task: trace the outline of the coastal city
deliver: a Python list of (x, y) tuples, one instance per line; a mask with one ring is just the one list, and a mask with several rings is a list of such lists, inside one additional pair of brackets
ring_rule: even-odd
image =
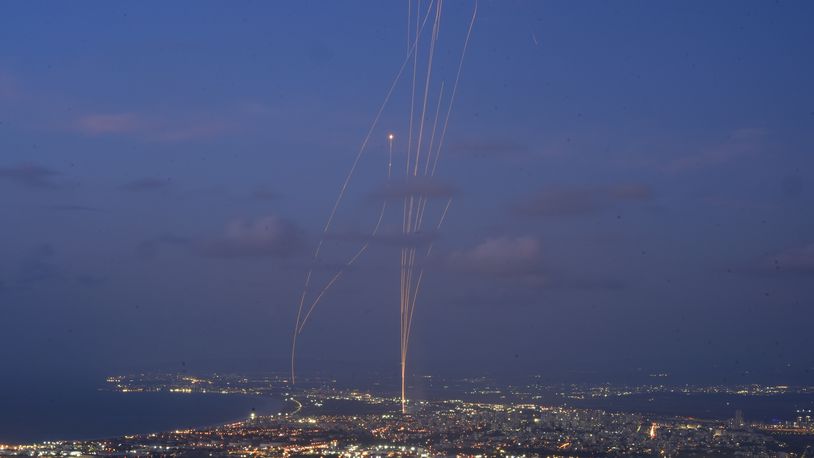
[[(156, 392), (275, 396), (286, 400), (280, 412), (247, 412), (244, 419), (221, 425), (94, 440), (50, 441), (33, 444), (0, 445), (0, 456), (264, 456), (273, 457), (314, 456), (360, 457), (391, 456), (774, 456), (796, 457), (811, 456), (814, 439), (814, 412), (804, 409), (793, 412), (788, 420), (773, 422), (748, 421), (738, 409), (726, 420), (570, 407), (565, 402), (558, 405), (535, 402), (535, 384), (502, 387), (484, 378), (436, 381), (461, 396), (451, 399), (430, 398), (409, 403), (403, 414), (399, 397), (342, 387), (334, 381), (321, 378), (302, 379), (302, 387), (292, 388), (283, 375), (253, 376), (230, 375), (142, 374), (132, 376), (109, 376), (106, 388), (123, 393)], [(771, 396), (781, 392), (811, 393), (812, 387), (753, 386), (747, 387), (662, 387), (657, 389), (687, 393), (721, 390), (745, 396)], [(657, 387), (588, 387), (566, 385), (571, 388), (559, 392), (566, 399), (581, 396), (619, 396), (640, 391), (653, 392)]]
[(127, 1), (3, 0), (0, 14), (0, 458), (396, 458), (747, 457), (814, 458), (814, 47), (814, 0), (622, 1), (551, 0)]

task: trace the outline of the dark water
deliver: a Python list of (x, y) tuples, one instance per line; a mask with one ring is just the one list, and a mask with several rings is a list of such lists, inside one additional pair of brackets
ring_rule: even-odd
[(209, 394), (143, 393), (121, 393), (99, 390), (97, 384), (59, 384), (40, 383), (36, 386), (0, 386), (0, 443), (27, 443), (46, 440), (112, 437), (127, 434), (155, 432), (186, 427), (213, 425), (247, 417), (253, 408), (260, 414), (277, 412), (281, 407), (281, 401), (268, 397)]

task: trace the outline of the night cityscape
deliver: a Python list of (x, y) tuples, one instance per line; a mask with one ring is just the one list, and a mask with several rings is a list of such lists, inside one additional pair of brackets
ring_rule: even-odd
[(74, 2), (10, 0), (0, 4), (0, 457), (345, 457), (507, 457), (814, 457), (814, 3), (806, 0), (679, 1), (517, 0), (88, 1)]
[[(789, 421), (748, 421), (738, 409), (729, 419), (705, 419), (687, 416), (611, 411), (568, 406), (567, 399), (591, 397), (629, 396), (641, 393), (671, 392), (684, 395), (734, 393), (740, 396), (776, 396), (789, 393), (812, 394), (814, 387), (762, 386), (729, 387), (719, 386), (613, 386), (542, 385), (535, 376), (527, 384), (501, 386), (487, 379), (437, 380), (430, 376), (423, 376), (433, 399), (409, 403), (406, 415), (401, 411), (401, 397), (339, 387), (336, 382), (318, 378), (301, 380), (308, 388), (294, 390), (285, 374), (252, 377), (230, 374), (195, 376), (179, 374), (142, 374), (107, 378), (107, 389), (123, 393), (144, 393), (166, 391), (173, 393), (209, 393), (213, 395), (274, 395), (285, 400), (285, 409), (272, 415), (250, 411), (244, 419), (220, 425), (95, 440), (47, 441), (35, 444), (0, 446), (2, 456), (253, 456), (679, 456), (803, 456), (810, 451), (810, 439), (814, 434), (814, 416), (811, 410), (797, 410)], [(552, 392), (563, 400), (556, 406), (540, 404), (541, 394)]]

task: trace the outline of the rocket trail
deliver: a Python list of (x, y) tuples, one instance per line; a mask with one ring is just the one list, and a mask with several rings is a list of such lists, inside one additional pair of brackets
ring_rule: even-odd
[(291, 364), (291, 378), (292, 384), (296, 383), (295, 370), (295, 357), (297, 336), (301, 331), (301, 324), (305, 302), (311, 282), (313, 271), (313, 266), (318, 260), (326, 235), (332, 224), (337, 210), (343, 198), (351, 179), (372, 135), (387, 104), (412, 55), (416, 52), (418, 45), (418, 37), (426, 24), (435, 0), (431, 0), (420, 26), (418, 19), (421, 15), (419, 10), (416, 22), (417, 35), (389, 88), (382, 103), (379, 108), (346, 176), (323, 229), (322, 234), (312, 256), (312, 263), (305, 277), (303, 292), (299, 302), (297, 316), (292, 339)]
[[(406, 413), (407, 398), (406, 393), (406, 369), (413, 319), (419, 293), (425, 272), (422, 265), (416, 277), (416, 247), (402, 248), (401, 261), (400, 329), (401, 351), (401, 395), (402, 411)], [(432, 130), (424, 159), (423, 176), (435, 176), (448, 126), (463, 66), (464, 59), (477, 15), (478, 5), (476, 1), (466, 35), (455, 79), (437, 145), (434, 145), (443, 95), (443, 85), (439, 93)], [(434, 53), (440, 22), (442, 0), (439, 0), (436, 10), (436, 15), (429, 46), (422, 107), (414, 158), (412, 149), (408, 149), (407, 164), (407, 174), (409, 179), (412, 165), (412, 176), (417, 178), (422, 160), (423, 137)], [(419, 193), (405, 196), (402, 228), (404, 236), (408, 238), (420, 232), (423, 226), (428, 199), (426, 195)], [(440, 230), (451, 204), (451, 198), (444, 208), (435, 230)], [(430, 243), (422, 258), (426, 260), (431, 253), (434, 244)], [(413, 118), (412, 113), (410, 119), (412, 125)]]
[[(337, 269), (319, 289), (312, 289), (314, 269), (340, 206), (382, 115), (408, 65), (412, 65), (410, 82), (404, 174), (408, 190), (402, 198), (402, 234), (407, 242), (400, 250), (400, 291), (399, 296), (401, 401), (403, 413), (407, 410), (407, 364), (414, 315), (420, 291), (425, 279), (425, 263), (432, 253), (434, 241), (429, 242), (425, 250), (415, 245), (416, 236), (422, 232), (432, 196), (420, 188), (410, 190), (410, 182), (435, 176), (444, 144), (465, 59), (478, 11), (478, 0), (475, 1), (463, 44), (453, 84), (447, 100), (445, 100), (445, 84), (442, 80), (436, 95), (432, 94), (434, 65), (443, 9), (443, 0), (429, 0), (425, 11), (422, 0), (408, 0), (406, 54), (381, 103), (340, 187), (314, 250), (311, 264), (305, 275), (303, 290), (299, 300), (291, 347), (291, 382), (296, 383), (295, 370), (297, 341), (317, 306), (330, 290), (369, 248), (372, 240), (379, 234), (387, 209), (387, 200), (383, 202), (369, 238)], [(388, 183), (392, 179), (394, 134), (387, 133), (388, 153), (386, 168)], [(453, 201), (449, 197), (434, 228), (435, 233), (440, 231)], [(433, 23), (427, 39), (421, 39), (434, 7)], [(433, 118), (428, 128), (428, 111)], [(426, 51), (426, 60), (420, 55)]]
[[(367, 240), (360, 248), (334, 275), (319, 292), (314, 300), (309, 307), (307, 312), (300, 324), (298, 333), (301, 333), (308, 319), (316, 306), (324, 295), (337, 280), (343, 275), (347, 268), (351, 267), (360, 256), (366, 251), (370, 244), (370, 240)], [(387, 137), (388, 141), (388, 151), (387, 176), (388, 182), (391, 178), (392, 166), (393, 142), (395, 138), (394, 134), (390, 133)], [(377, 235), (384, 217), (387, 206), (386, 199), (382, 204), (376, 223), (370, 237), (373, 238)]]

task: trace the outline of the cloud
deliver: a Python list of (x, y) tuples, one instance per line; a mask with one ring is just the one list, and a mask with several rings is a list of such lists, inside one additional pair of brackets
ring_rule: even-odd
[(54, 179), (62, 174), (47, 167), (32, 163), (21, 163), (21, 164), (3, 167), (0, 167), (0, 179), (31, 188), (50, 189), (54, 189), (60, 187), (59, 183)]
[(480, 158), (483, 157), (504, 157), (510, 155), (524, 154), (529, 151), (528, 145), (523, 144), (510, 140), (469, 140), (451, 144), (448, 149), (452, 153)]
[(611, 198), (618, 200), (648, 200), (652, 195), (652, 191), (650, 187), (639, 184), (622, 184), (606, 188), (603, 189)]
[(101, 283), (102, 277), (86, 273), (76, 275), (59, 261), (58, 250), (50, 243), (38, 243), (24, 251), (19, 259), (16, 270), (16, 274), (11, 276), (9, 281), (4, 283), (0, 280), (0, 293), (4, 288), (7, 292), (16, 293), (30, 293), (39, 291), (46, 287), (75, 284), (85, 286), (95, 286)]
[(707, 148), (696, 154), (687, 155), (674, 160), (668, 164), (667, 169), (673, 171), (683, 171), (723, 164), (749, 155), (759, 151), (763, 144), (767, 132), (763, 129), (745, 128), (733, 131), (725, 141), (718, 145)]
[(501, 237), (488, 239), (470, 249), (452, 253), (449, 258), (450, 265), (459, 270), (491, 274), (502, 276), (535, 273), (539, 268), (541, 257), (540, 243), (536, 238), (528, 236), (521, 237)]
[(805, 246), (796, 247), (779, 253), (772, 257), (768, 263), (774, 271), (781, 272), (785, 272), (803, 274), (814, 274), (814, 242)]
[(470, 308), (489, 308), (496, 307), (501, 308), (539, 306), (555, 303), (544, 294), (566, 291), (570, 294), (577, 293), (597, 293), (604, 294), (619, 291), (626, 286), (623, 282), (608, 278), (594, 278), (575, 276), (564, 273), (547, 272), (539, 273), (534, 276), (527, 275), (518, 277), (515, 282), (484, 282), (464, 288), (455, 288), (450, 301), (455, 306)]
[[(497, 304), (506, 300), (513, 303), (533, 302), (538, 292), (542, 289), (550, 290), (559, 289), (582, 291), (607, 291), (622, 289), (625, 285), (617, 279), (570, 272), (549, 265), (544, 258), (539, 239), (532, 236), (508, 237), (504, 236), (487, 239), (471, 248), (451, 253), (447, 258), (447, 266), (454, 271), (470, 274), (478, 274), (491, 280), (478, 283), (472, 290), (473, 294), (464, 294), (465, 303), (484, 301)], [(508, 290), (509, 296), (505, 297)]]
[(400, 200), (405, 197), (416, 196), (422, 196), (430, 198), (447, 198), (453, 196), (456, 191), (454, 187), (431, 177), (415, 177), (400, 182), (388, 183), (373, 193), (374, 198), (389, 200)]
[(147, 135), (153, 140), (172, 142), (176, 142), (193, 140), (211, 138), (227, 132), (232, 128), (226, 122), (214, 121), (203, 121), (195, 122), (190, 125), (189, 121), (177, 126), (170, 125), (162, 127), (153, 135)]
[(84, 100), (39, 88), (27, 88), (17, 82), (25, 80), (0, 70), (0, 102), (9, 102), (9, 107), (18, 115), (16, 121), (38, 130), (44, 129), (71, 132), (92, 137), (125, 137), (154, 142), (167, 142), (172, 143), (208, 139), (247, 128), (265, 128), (268, 115), (283, 116), (291, 114), (281, 110), (270, 114), (267, 110), (249, 107), (262, 107), (261, 104), (250, 102), (233, 106), (221, 107), (216, 111), (203, 112), (199, 109), (167, 106), (144, 110), (135, 110), (126, 107), (116, 111), (96, 111), (92, 109), (79, 113), (69, 110), (54, 110), (54, 106), (99, 106), (96, 100)]
[(165, 234), (154, 238), (143, 241), (137, 246), (137, 252), (144, 257), (154, 257), (163, 247), (178, 246), (187, 246), (192, 244), (193, 240), (187, 237), (170, 234)]
[(164, 189), (170, 186), (171, 182), (170, 179), (163, 179), (152, 177), (147, 177), (139, 179), (126, 183), (120, 187), (121, 189), (129, 191), (146, 191)]
[(230, 222), (227, 226), (223, 235), (219, 237), (204, 239), (199, 239), (171, 234), (165, 234), (140, 242), (136, 249), (141, 256), (149, 258), (155, 256), (164, 248), (173, 247), (186, 248), (190, 253), (206, 257), (223, 258), (268, 257), (287, 257), (292, 256), (300, 252), (304, 244), (304, 238), (303, 231), (294, 223), (276, 216), (268, 216), (252, 221), (240, 219)]
[(92, 136), (115, 135), (123, 135), (139, 137), (149, 141), (175, 142), (210, 138), (231, 130), (231, 125), (219, 119), (210, 117), (190, 116), (179, 114), (172, 117), (156, 117), (130, 112), (121, 113), (98, 113), (82, 115), (72, 121), (69, 125), (70, 130), (83, 134)]
[(198, 249), (201, 254), (212, 257), (228, 258), (269, 256), (274, 257), (285, 257), (290, 256), (300, 251), (303, 245), (303, 232), (294, 223), (276, 216), (267, 216), (252, 222), (244, 220), (235, 220), (228, 225), (224, 236), (213, 240), (206, 241), (199, 245)]
[(326, 239), (331, 240), (357, 242), (369, 242), (392, 246), (403, 247), (416, 247), (425, 246), (438, 238), (438, 232), (431, 230), (408, 234), (398, 233), (388, 233), (380, 232), (374, 236), (370, 233), (352, 232), (330, 232), (326, 234)]
[(62, 275), (54, 263), (55, 250), (51, 244), (47, 243), (43, 243), (34, 247), (25, 255), (20, 264), (17, 279), (18, 284), (24, 286), (51, 280), (61, 277)]
[(639, 184), (624, 184), (611, 186), (583, 188), (566, 188), (543, 190), (515, 208), (518, 213), (535, 216), (569, 216), (593, 213), (623, 202), (631, 202), (649, 200), (652, 195), (652, 191), (648, 186)]
[(117, 113), (115, 114), (94, 114), (82, 116), (77, 119), (74, 126), (77, 131), (92, 135), (127, 133), (135, 132), (144, 128), (144, 124), (138, 116), (132, 113)]

